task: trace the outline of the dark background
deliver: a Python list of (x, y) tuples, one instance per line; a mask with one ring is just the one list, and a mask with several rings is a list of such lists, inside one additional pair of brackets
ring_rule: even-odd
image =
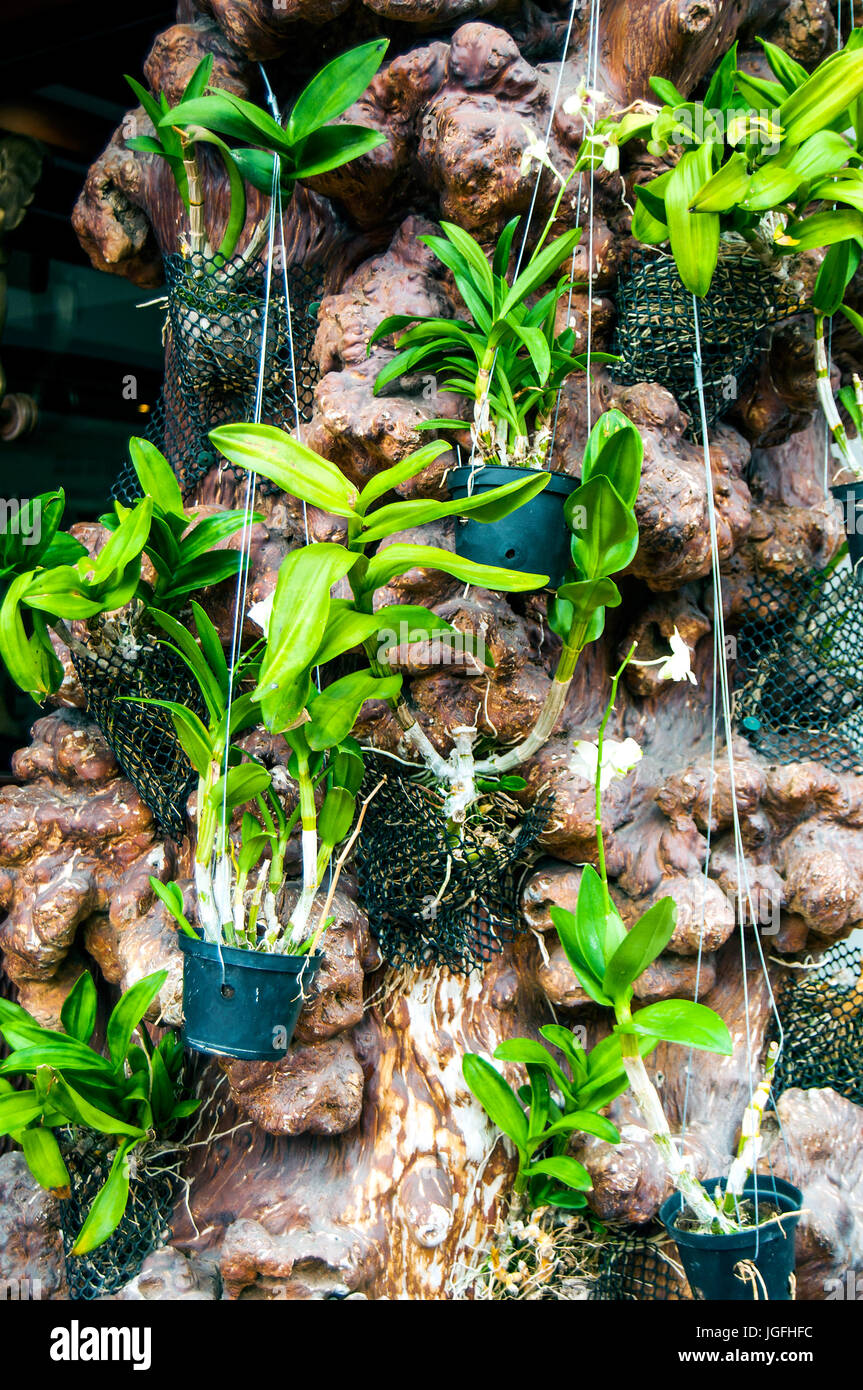
[[(33, 397), (39, 411), (34, 431), (11, 442), (0, 441), (0, 497), (21, 499), (62, 485), (67, 499), (65, 524), (96, 517), (105, 507), (112, 483), (125, 457), (128, 435), (141, 432), (157, 398), (161, 375), (162, 306), (136, 307), (160, 292), (141, 289), (122, 277), (93, 271), (72, 230), (70, 215), (88, 170), (135, 99), (124, 82), (124, 72), (142, 79), (141, 67), (156, 34), (175, 19), (171, 5), (120, 6), (113, 0), (41, 4), (38, 0), (0, 0), (0, 136), (8, 132), (34, 137), (44, 149), (43, 173), (23, 223), (0, 242), (0, 256), (7, 257), (7, 318), (0, 345), (8, 392)], [(13, 691), (4, 675), (0, 689), (0, 778), (8, 777), (10, 753), (24, 742), (37, 707)], [(124, 377), (135, 376), (136, 399), (124, 399)]]

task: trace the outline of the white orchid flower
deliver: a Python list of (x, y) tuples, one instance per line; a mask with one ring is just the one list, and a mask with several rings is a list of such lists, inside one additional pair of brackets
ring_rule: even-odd
[[(627, 776), (642, 758), (642, 749), (632, 737), (621, 741), (606, 738), (603, 744), (600, 778), (600, 790), (604, 791), (613, 781)], [(598, 745), (585, 740), (577, 740), (574, 745), (574, 754), (570, 759), (570, 769), (592, 783), (596, 781), (598, 755)]]
[(647, 661), (633, 661), (632, 665), (642, 667), (659, 666), (657, 674), (661, 680), (688, 681), (695, 685), (699, 682), (691, 669), (691, 651), (675, 625), (669, 643), (671, 650), (670, 655)]
[(562, 108), (565, 114), (572, 116), (585, 116), (590, 119), (594, 116), (596, 108), (605, 104), (608, 99), (604, 93), (597, 89), (588, 88), (583, 79), (578, 85), (576, 91), (565, 100)]
[(550, 170), (557, 179), (562, 182), (561, 177), (551, 160), (546, 142), (538, 137), (526, 126), (522, 126), (528, 139), (528, 143), (523, 152), (520, 164), (520, 177), (526, 177), (530, 173), (532, 164), (536, 163)]
[(265, 637), (268, 636), (274, 601), (274, 593), (270, 593), (265, 599), (252, 605), (247, 612), (247, 618), (261, 629)]

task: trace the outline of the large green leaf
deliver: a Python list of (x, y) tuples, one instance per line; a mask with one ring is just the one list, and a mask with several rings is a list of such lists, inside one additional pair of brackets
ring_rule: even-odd
[(366, 669), (345, 676), (312, 698), (309, 706), (310, 722), (304, 727), (310, 749), (321, 751), (338, 745), (350, 734), (364, 703), (370, 699), (395, 699), (401, 688), (402, 676), (376, 677)]
[(780, 244), (794, 254), (835, 244), (846, 238), (863, 238), (863, 212), (839, 208), (821, 212), (801, 220), (789, 223)]
[(452, 515), (469, 515), (472, 520), (483, 523), (492, 523), (500, 520), (531, 500), (543, 490), (550, 479), (550, 474), (538, 471), (529, 476), (518, 478), (489, 490), (477, 492), (471, 497), (442, 502), (432, 499), (420, 499), (394, 503), (374, 511), (369, 517), (361, 538), (364, 543), (377, 541), (397, 532), (415, 527)]
[(125, 1211), (129, 1194), (130, 1169), (128, 1156), (135, 1143), (122, 1143), (118, 1149), (113, 1161), (108, 1178), (94, 1200), (84, 1224), (72, 1249), (72, 1254), (78, 1256), (89, 1253), (107, 1240), (119, 1223)]
[(783, 128), (783, 145), (798, 145), (815, 133), (826, 128), (852, 104), (863, 91), (863, 64), (855, 53), (842, 53), (835, 56), (832, 62), (821, 64), (812, 75), (783, 102), (779, 110), (779, 121)]
[(729, 1056), (733, 1054), (733, 1045), (727, 1025), (715, 1012), (704, 1005), (688, 1001), (668, 999), (645, 1007), (633, 1015), (631, 1027), (636, 1033)]
[(833, 244), (827, 251), (818, 272), (812, 297), (813, 306), (820, 312), (832, 317), (840, 309), (846, 288), (856, 271), (861, 259), (861, 245), (856, 241), (849, 239)]
[(585, 452), (582, 468), (582, 482), (586, 483), (596, 476), (606, 477), (625, 506), (630, 508), (634, 505), (639, 489), (644, 450), (640, 433), (631, 420), (618, 409), (612, 409), (604, 412), (592, 430)]
[(727, 211), (737, 206), (746, 195), (750, 181), (748, 161), (743, 152), (734, 152), (715, 174), (711, 175), (698, 191), (692, 200), (691, 211), (699, 213), (719, 213)]
[(339, 516), (350, 517), (356, 515), (357, 488), (341, 473), (339, 468), (299, 442), (285, 431), (266, 424), (221, 425), (210, 432), (209, 439), (230, 462), (255, 472), (275, 482), (278, 487), (303, 501)]
[(578, 1191), (587, 1191), (592, 1189), (593, 1185), (590, 1175), (584, 1167), (573, 1158), (566, 1156), (557, 1156), (539, 1160), (530, 1164), (526, 1171), (531, 1175), (547, 1175), (553, 1177)]
[(356, 510), (361, 514), (365, 514), (372, 503), (422, 471), (450, 448), (449, 444), (444, 441), (434, 440), (412, 453), (397, 464), (378, 473), (366, 484), (360, 493), (356, 505)]
[(714, 146), (707, 142), (696, 148), (685, 151), (672, 172), (665, 188), (665, 210), (672, 252), (683, 283), (696, 296), (703, 297), (709, 289), (718, 258), (720, 223), (716, 213), (694, 213), (690, 210), (696, 196), (713, 173)]
[(320, 130), (310, 135), (297, 152), (292, 178), (296, 180), (313, 177), (340, 167), (386, 143), (386, 136), (381, 132), (357, 125), (337, 124)]
[(469, 1088), (495, 1125), (513, 1142), (522, 1158), (526, 1158), (528, 1138), (528, 1122), (524, 1111), (511, 1087), (489, 1062), (476, 1054), (468, 1053), (463, 1057), (462, 1068), (464, 1078)]
[(377, 633), (380, 625), (378, 616), (357, 612), (347, 601), (332, 601), (323, 640), (314, 657), (314, 666), (322, 665), (340, 655), (362, 644)]
[(603, 980), (603, 989), (615, 999), (624, 997), (632, 984), (665, 948), (673, 935), (676, 919), (676, 909), (674, 901), (670, 896), (662, 899), (647, 910), (629, 932), (611, 956)]
[(595, 923), (591, 923), (585, 911), (581, 927), (576, 915), (554, 904), (549, 911), (568, 961), (583, 989), (599, 1004), (610, 1005), (613, 1001), (602, 991), (601, 982), (605, 967), (605, 963), (601, 948), (600, 927)]
[(620, 1135), (615, 1125), (604, 1117), (587, 1110), (576, 1110), (568, 1113), (548, 1127), (545, 1133), (549, 1136), (579, 1132), (592, 1134), (610, 1143), (620, 1143)]
[(362, 582), (363, 592), (373, 592), (387, 584), (394, 578), (418, 567), (439, 570), (474, 585), (504, 592), (518, 592), (540, 588), (548, 583), (548, 576), (522, 572), (476, 563), (441, 548), (397, 543), (386, 547), (371, 559)]
[(16, 1091), (0, 1096), (0, 1137), (13, 1133), (40, 1117), (43, 1111), (43, 1102), (33, 1090)]
[(217, 808), (224, 806), (229, 814), (237, 807), (263, 793), (271, 785), (271, 774), (265, 767), (252, 763), (244, 763), (237, 766), (229, 768), (226, 774), (218, 779), (210, 793), (211, 804)]
[(541, 1043), (529, 1038), (515, 1038), (505, 1040), (496, 1047), (494, 1055), (497, 1059), (526, 1065), (530, 1064), (542, 1068), (552, 1075), (565, 1094), (569, 1092), (570, 1082), (556, 1060)]
[(572, 556), (582, 575), (588, 579), (607, 576), (625, 568), (635, 556), (638, 546), (638, 526), (631, 508), (625, 505), (607, 478), (601, 475), (594, 476), (571, 494), (565, 505), (564, 514), (572, 533)]
[(317, 830), (321, 843), (332, 846), (338, 844), (349, 834), (353, 820), (356, 803), (356, 796), (344, 787), (334, 787), (327, 792), (317, 820)]
[(63, 1029), (74, 1039), (84, 1044), (89, 1043), (95, 1027), (97, 1006), (97, 994), (91, 975), (85, 970), (79, 977), (61, 1007), (60, 1019)]
[(215, 89), (207, 95), (182, 101), (159, 119), (158, 127), (160, 131), (174, 127), (200, 127), (238, 140), (243, 144), (258, 146), (291, 156), (295, 143), (266, 111), (226, 90)]
[(128, 1124), (125, 1120), (94, 1104), (86, 1098), (80, 1089), (72, 1087), (64, 1077), (55, 1073), (54, 1081), (51, 1090), (51, 1100), (53, 1105), (73, 1123), (104, 1134), (127, 1136), (137, 1139), (146, 1138), (146, 1129)]
[(502, 319), (517, 306), (527, 300), (528, 296), (545, 283), (563, 262), (571, 257), (581, 235), (580, 228), (564, 233), (557, 237), (538, 254), (534, 254), (526, 267), (516, 279), (504, 300), (497, 316)]
[(293, 107), (287, 125), (287, 138), (296, 143), (338, 116), (362, 96), (383, 61), (388, 45), (388, 39), (375, 39), (335, 58), (313, 77), (301, 93)]
[(70, 1177), (54, 1134), (49, 1128), (39, 1125), (22, 1131), (19, 1137), (27, 1164), (34, 1178), (44, 1189), (53, 1193), (62, 1199), (69, 1196), (70, 1188)]
[(129, 451), (131, 460), (144, 495), (148, 495), (161, 510), (185, 522), (186, 518), (181, 489), (173, 470), (164, 455), (146, 438), (134, 437), (129, 440)]
[(114, 1067), (119, 1069), (124, 1065), (133, 1033), (139, 1025), (168, 977), (168, 970), (160, 970), (144, 977), (124, 993), (109, 1017), (106, 1033), (109, 1054)]

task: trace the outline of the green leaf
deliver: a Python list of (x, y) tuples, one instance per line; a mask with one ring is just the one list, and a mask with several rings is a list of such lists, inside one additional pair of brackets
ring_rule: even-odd
[(498, 318), (503, 319), (514, 309), (525, 301), (531, 293), (545, 283), (564, 261), (570, 258), (580, 238), (580, 229), (575, 229), (557, 237), (538, 254), (533, 255), (524, 271), (518, 276), (506, 297), (499, 311)]
[(271, 785), (271, 774), (265, 767), (252, 763), (244, 763), (228, 769), (227, 773), (217, 780), (210, 793), (210, 804), (218, 809), (225, 805), (228, 815), (237, 807), (252, 799), (266, 790)]
[(62, 1005), (60, 1016), (62, 1026), (66, 1033), (76, 1040), (84, 1044), (89, 1043), (95, 1027), (97, 1007), (97, 994), (91, 975), (85, 970), (78, 979)]
[(123, 994), (109, 1017), (106, 1032), (106, 1036), (110, 1058), (115, 1068), (121, 1068), (125, 1061), (133, 1033), (140, 1023), (168, 977), (168, 970), (160, 970), (144, 977)]
[(566, 1027), (556, 1024), (541, 1025), (539, 1030), (542, 1036), (563, 1052), (568, 1061), (575, 1081), (582, 1076), (586, 1076), (586, 1058), (583, 1048), (575, 1042), (574, 1034)]
[[(861, 426), (857, 419), (860, 412), (857, 405), (853, 387), (843, 387), (839, 394), (852, 416), (859, 431)], [(859, 334), (863, 335), (863, 316), (841, 303), (838, 307), (843, 316), (849, 321)], [(856, 411), (850, 409), (848, 402), (849, 398), (853, 401)]]
[(632, 984), (665, 948), (673, 935), (676, 919), (676, 907), (672, 897), (665, 897), (649, 908), (632, 928), (611, 956), (603, 978), (603, 989), (616, 1000), (624, 996)]
[(198, 127), (237, 139), (243, 144), (253, 145), (291, 156), (295, 143), (266, 111), (226, 90), (215, 88), (207, 95), (183, 101), (160, 117), (157, 128), (161, 131), (177, 127)]
[[(555, 905), (551, 907), (550, 914), (568, 961), (583, 989), (599, 1004), (610, 1005), (613, 1001), (602, 991), (601, 982), (605, 969), (605, 964), (600, 933), (604, 912), (594, 921), (588, 908), (591, 894), (590, 887), (585, 897), (585, 906), (581, 913), (581, 918)], [(579, 900), (580, 905), (584, 882), (583, 877)]]
[(741, 152), (734, 152), (716, 173), (709, 177), (693, 198), (690, 207), (692, 212), (705, 213), (719, 213), (728, 211), (737, 206), (746, 195), (750, 185), (750, 180), (747, 157)]
[(321, 751), (335, 746), (343, 741), (351, 732), (364, 703), (370, 699), (395, 699), (401, 688), (402, 676), (377, 677), (367, 670), (360, 670), (343, 677), (312, 698), (309, 705), (310, 722), (304, 727), (310, 749)]
[[(636, 554), (638, 547), (638, 526), (632, 510), (624, 504), (607, 478), (600, 475), (593, 477), (569, 495), (564, 508), (564, 515), (573, 533), (571, 546), (573, 559), (584, 578), (591, 579), (606, 576), (626, 568)], [(579, 524), (586, 518), (586, 525)]]
[(513, 1142), (521, 1157), (525, 1158), (528, 1141), (528, 1123), (523, 1109), (511, 1087), (493, 1066), (485, 1059), (475, 1054), (467, 1053), (462, 1062), (463, 1075), (467, 1085), (494, 1124)]
[(783, 50), (777, 46), (759, 37), (757, 41), (761, 44), (771, 70), (784, 88), (786, 92), (791, 93), (808, 80), (809, 75), (804, 67), (793, 59)]
[(75, 1124), (109, 1135), (124, 1135), (138, 1139), (146, 1137), (146, 1129), (130, 1125), (118, 1116), (109, 1112), (94, 1104), (86, 1098), (80, 1089), (73, 1088), (63, 1076), (55, 1073), (51, 1094), (52, 1104)]
[(23, 1130), (19, 1137), (27, 1164), (34, 1178), (44, 1189), (62, 1198), (68, 1197), (70, 1190), (70, 1178), (57, 1141), (51, 1130), (43, 1126), (38, 1126)]
[(810, 181), (834, 174), (844, 166), (855, 151), (846, 138), (837, 132), (826, 130), (817, 132), (801, 144), (787, 159), (787, 168), (799, 174), (802, 180)]
[(861, 259), (861, 248), (859, 243), (850, 239), (832, 245), (827, 251), (818, 272), (812, 296), (813, 305), (816, 310), (829, 316), (834, 315), (840, 309), (846, 288), (856, 271)]
[(582, 482), (586, 483), (596, 476), (606, 477), (625, 506), (632, 508), (638, 495), (643, 457), (643, 443), (637, 427), (619, 409), (612, 409), (603, 413), (592, 430), (585, 452), (582, 468)]
[(89, 1253), (107, 1240), (119, 1223), (125, 1211), (129, 1194), (130, 1169), (128, 1156), (135, 1143), (124, 1143), (117, 1149), (108, 1178), (94, 1200), (84, 1224), (72, 1249), (72, 1254), (80, 1256)]
[(685, 151), (671, 173), (665, 189), (665, 210), (672, 252), (683, 283), (696, 296), (703, 297), (709, 289), (718, 258), (720, 228), (718, 215), (713, 213), (692, 213), (690, 209), (696, 196), (713, 172), (714, 145), (707, 142), (697, 148)]
[(547, 1175), (556, 1179), (577, 1191), (590, 1191), (594, 1185), (586, 1169), (574, 1159), (566, 1156), (557, 1156), (539, 1160), (530, 1164), (525, 1171), (530, 1175)]
[(186, 517), (181, 489), (172, 468), (162, 453), (146, 438), (134, 437), (129, 440), (129, 454), (144, 496), (150, 496), (155, 504), (164, 512), (186, 522)]
[(807, 218), (789, 223), (779, 244), (794, 254), (835, 244), (846, 238), (863, 238), (863, 213), (855, 210), (838, 209), (821, 212)]
[[(172, 643), (194, 676), (200, 689), (211, 718), (215, 721), (224, 711), (226, 694), (221, 679), (221, 668), (216, 674), (212, 669), (205, 655), (188, 630), (171, 615), (154, 606), (148, 610), (150, 615), (170, 638)], [(199, 719), (201, 737), (206, 740), (207, 733)], [(176, 710), (176, 704), (168, 706)]]
[(97, 556), (91, 561), (82, 559), (79, 563), (79, 572), (84, 579), (88, 569), (92, 569), (91, 584), (96, 585), (110, 586), (118, 583), (131, 563), (138, 560), (148, 537), (153, 513), (153, 500), (146, 496), (130, 511), (110, 537)]
[(620, 1135), (615, 1125), (609, 1120), (591, 1111), (577, 1110), (568, 1113), (546, 1129), (545, 1136), (553, 1136), (557, 1134), (569, 1134), (575, 1132), (582, 1132), (592, 1134), (607, 1142), (615, 1144), (620, 1142)]
[(446, 442), (434, 440), (425, 445), (405, 458), (399, 463), (376, 474), (363, 488), (356, 503), (356, 509), (359, 514), (365, 515), (370, 505), (376, 500), (418, 474), (450, 448)]
[(850, 107), (863, 90), (863, 64), (854, 53), (843, 52), (835, 56), (832, 62), (822, 63), (807, 80), (782, 102), (779, 112), (779, 121), (783, 128), (783, 146), (798, 145), (817, 131), (823, 130)]
[(388, 39), (375, 39), (335, 58), (313, 77), (301, 93), (293, 107), (287, 126), (287, 138), (296, 144), (345, 111), (362, 96), (383, 61), (388, 45)]
[(5, 1136), (25, 1127), (41, 1116), (43, 1111), (43, 1103), (34, 1091), (28, 1089), (21, 1091), (14, 1091), (9, 1094), (0, 1095), (0, 1136)]
[(339, 468), (290, 436), (286, 431), (264, 424), (221, 425), (209, 433), (210, 442), (233, 464), (246, 468), (276, 483), (278, 487), (305, 502), (338, 516), (351, 517), (356, 515), (357, 488), (341, 473)]
[(548, 583), (548, 576), (521, 572), (473, 562), (446, 550), (435, 547), (395, 543), (381, 550), (370, 561), (362, 583), (362, 592), (373, 592), (387, 584), (394, 578), (418, 567), (439, 570), (471, 584), (503, 592), (518, 592), (540, 588)]
[(501, 520), (535, 497), (548, 483), (551, 474), (539, 471), (530, 476), (519, 478), (489, 490), (478, 492), (470, 497), (441, 502), (431, 499), (419, 499), (394, 503), (379, 509), (372, 513), (361, 536), (363, 543), (374, 542), (403, 530), (407, 530), (450, 515), (470, 515), (475, 522), (490, 523)]
[(659, 76), (652, 76), (649, 80), (649, 86), (665, 105), (676, 107), (685, 103), (685, 98), (671, 81)]
[(155, 895), (169, 911), (185, 934), (197, 939), (197, 934), (191, 926), (183, 910), (183, 896), (179, 887), (175, 882), (163, 883), (151, 875), (148, 880)]
[(340, 655), (362, 644), (378, 632), (379, 622), (377, 615), (359, 613), (348, 602), (332, 600), (323, 640), (314, 657), (314, 666), (322, 665)]
[(761, 212), (780, 207), (792, 199), (801, 181), (801, 176), (790, 168), (774, 167), (766, 165), (754, 173), (749, 181), (745, 197), (741, 199), (740, 206), (748, 211)]
[(707, 110), (726, 112), (731, 103), (734, 92), (738, 44), (736, 39), (715, 70), (705, 94), (704, 105)]
[(344, 787), (335, 787), (327, 792), (318, 817), (317, 828), (321, 843), (332, 846), (340, 843), (349, 834), (353, 821), (356, 803), (356, 796)]
[(510, 1061), (521, 1064), (541, 1067), (552, 1075), (565, 1094), (569, 1092), (570, 1082), (558, 1063), (543, 1045), (530, 1038), (515, 1038), (502, 1041), (495, 1050), (494, 1055), (498, 1060)]
[(587, 1205), (587, 1200), (581, 1191), (552, 1191), (544, 1195), (543, 1200), (544, 1204), (565, 1210), (581, 1210)]
[(733, 1044), (726, 1024), (714, 1011), (703, 1005), (689, 1001), (668, 999), (647, 1006), (636, 1013), (632, 1020), (632, 1028), (636, 1033), (729, 1056), (733, 1054)]
[(297, 151), (296, 156), (297, 163), (291, 174), (294, 180), (313, 177), (342, 166), (386, 143), (386, 136), (381, 132), (358, 125), (340, 124), (331, 126), (311, 134)]

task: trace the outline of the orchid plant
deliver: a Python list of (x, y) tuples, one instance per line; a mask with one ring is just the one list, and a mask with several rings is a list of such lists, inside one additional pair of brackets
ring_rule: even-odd
[[(602, 793), (614, 779), (627, 776), (642, 755), (633, 739), (613, 743), (604, 737), (621, 677), (633, 657), (634, 645), (613, 677), (610, 697), (594, 744), (577, 741), (573, 768), (594, 784), (597, 863), (583, 866), (575, 914), (553, 905), (550, 915), (569, 963), (581, 987), (593, 1002), (614, 1012), (611, 1033), (586, 1054), (567, 1028), (548, 1024), (539, 1031), (566, 1058), (567, 1072), (545, 1046), (531, 1039), (511, 1039), (497, 1046), (494, 1057), (526, 1066), (529, 1082), (516, 1093), (490, 1062), (475, 1054), (466, 1054), (462, 1067), (466, 1083), (492, 1120), (514, 1144), (518, 1160), (515, 1195), (526, 1194), (530, 1205), (582, 1207), (592, 1184), (586, 1169), (565, 1152), (572, 1134), (581, 1131), (617, 1143), (620, 1137), (599, 1127), (611, 1123), (595, 1113), (630, 1088), (653, 1141), (672, 1180), (703, 1231), (727, 1233), (739, 1229), (739, 1198), (758, 1157), (761, 1120), (769, 1094), (777, 1050), (768, 1051), (764, 1075), (745, 1112), (738, 1149), (726, 1185), (710, 1197), (681, 1157), (644, 1059), (661, 1041), (731, 1056), (733, 1044), (726, 1024), (713, 1010), (696, 1002), (670, 998), (632, 1010), (634, 982), (671, 942), (677, 911), (670, 896), (653, 903), (628, 930), (610, 894), (602, 827)], [(676, 680), (695, 678), (679, 647), (673, 657), (639, 665), (664, 665), (664, 673)]]
[(832, 393), (825, 341), (825, 321), (839, 311), (862, 333), (863, 318), (843, 300), (863, 252), (863, 31), (852, 29), (844, 48), (824, 59), (811, 75), (779, 47), (760, 39), (773, 79), (759, 78), (738, 69), (736, 42), (721, 61), (701, 102), (688, 101), (666, 78), (653, 77), (650, 84), (662, 103), (601, 120), (583, 145), (576, 167), (596, 167), (601, 148), (646, 138), (649, 152), (662, 158), (673, 148), (683, 147), (675, 165), (638, 189), (632, 234), (646, 245), (669, 245), (683, 283), (694, 296), (703, 297), (710, 288), (721, 251), (752, 254), (779, 270), (783, 260), (811, 250), (826, 250), (814, 287), (816, 375), (819, 397), (842, 470), (863, 481), (863, 457), (856, 441), (849, 442)]
[[(189, 239), (181, 244), (184, 253), (223, 263), (233, 255), (246, 221), (245, 181), (269, 196), (276, 184), (289, 196), (298, 180), (331, 171), (386, 142), (384, 135), (373, 129), (336, 121), (361, 96), (382, 63), (389, 41), (376, 39), (335, 58), (315, 75), (298, 97), (284, 126), (264, 109), (227, 90), (211, 87), (213, 60), (211, 54), (198, 65), (177, 106), (171, 107), (163, 92), (157, 100), (135, 79), (126, 77), (155, 129), (153, 135), (131, 137), (125, 142), (130, 149), (167, 160), (189, 218)], [(219, 248), (210, 245), (205, 220), (203, 187), (197, 149), (204, 144), (216, 149), (224, 165), (229, 185), (229, 210)], [(266, 236), (265, 223), (259, 224), (241, 258), (251, 263)], [(229, 145), (223, 137), (240, 143)]]

